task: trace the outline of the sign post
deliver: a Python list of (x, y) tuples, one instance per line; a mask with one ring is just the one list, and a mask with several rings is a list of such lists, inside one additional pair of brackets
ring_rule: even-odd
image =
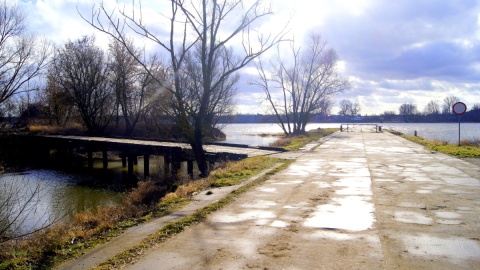
[(466, 112), (467, 108), (467, 106), (462, 102), (457, 102), (452, 106), (452, 110), (457, 116), (458, 114), (458, 118), (459, 126), (458, 131), (459, 137), (458, 142), (458, 146), (460, 146), (460, 132), (461, 128), (460, 123), (460, 119), (461, 115), (462, 115)]

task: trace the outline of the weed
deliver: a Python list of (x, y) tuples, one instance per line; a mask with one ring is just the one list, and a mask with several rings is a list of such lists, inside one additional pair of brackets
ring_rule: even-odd
[(398, 135), (404, 138), (424, 146), (429, 150), (436, 151), (447, 154), (462, 158), (468, 157), (471, 158), (480, 158), (480, 147), (478, 144), (479, 140), (467, 141), (462, 141), (460, 146), (456, 144), (451, 144), (445, 141), (433, 140), (427, 140), (421, 137), (415, 136), (410, 136), (403, 134), (399, 132), (392, 132), (393, 134)]
[(305, 134), (291, 137), (284, 137), (271, 144), (271, 146), (276, 147), (282, 147), (287, 150), (297, 150), (309, 143), (316, 141), (323, 137), (327, 136), (339, 130), (335, 128), (328, 128), (326, 129), (319, 129), (310, 131)]

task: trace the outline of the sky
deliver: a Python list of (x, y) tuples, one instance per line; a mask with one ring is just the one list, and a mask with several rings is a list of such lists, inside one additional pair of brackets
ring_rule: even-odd
[[(319, 33), (339, 55), (339, 72), (351, 82), (352, 88), (342, 94), (335, 96), (336, 105), (344, 98), (360, 104), (362, 115), (380, 114), (386, 111), (394, 111), (398, 113), (398, 108), (405, 103), (414, 103), (421, 112), (431, 100), (438, 101), (442, 106), (444, 97), (456, 96), (470, 108), (475, 104), (480, 104), (480, 0), (406, 0), (396, 1), (372, 0), (270, 0), (274, 15), (262, 21), (261, 30), (273, 32), (279, 31), (281, 26), (288, 21), (289, 35), (294, 36), (296, 40), (302, 40), (310, 33)], [(94, 5), (99, 6), (100, 0), (15, 0), (28, 13), (29, 27), (32, 32), (45, 37), (60, 45), (69, 40), (74, 40), (82, 36), (95, 34), (97, 43), (107, 44), (109, 39), (84, 22), (78, 12), (89, 15)], [(267, 113), (264, 91), (248, 83), (257, 76), (254, 67), (248, 67), (240, 72), (241, 77), (235, 101), (237, 113)], [(157, 19), (162, 16), (162, 11), (168, 7), (168, 0), (152, 1), (143, 0), (145, 22), (153, 27), (162, 28), (162, 23)], [(116, 0), (103, 0), (106, 7), (111, 9), (116, 6)], [(334, 107), (332, 114), (338, 113), (338, 108)]]

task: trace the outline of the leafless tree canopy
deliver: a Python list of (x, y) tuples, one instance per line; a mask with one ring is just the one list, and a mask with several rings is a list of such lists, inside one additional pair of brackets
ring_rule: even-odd
[[(82, 17), (95, 28), (119, 41), (137, 61), (169, 94), (172, 107), (169, 111), (177, 126), (181, 128), (183, 137), (191, 144), (201, 175), (207, 175), (206, 157), (203, 148), (205, 136), (216, 124), (216, 116), (227, 111), (232, 101), (231, 97), (234, 92), (234, 86), (238, 79), (235, 73), (283, 39), (283, 32), (275, 34), (265, 33), (253, 35), (256, 22), (265, 17), (273, 14), (269, 7), (265, 7), (262, 1), (258, 0), (248, 6), (242, 0), (208, 0), (194, 1), (176, 0), (170, 2), (170, 13), (163, 16), (169, 24), (168, 36), (163, 36), (154, 32), (159, 26), (146, 25), (142, 17), (141, 6), (137, 2), (133, 10), (129, 11), (124, 8), (118, 10), (108, 11), (103, 4), (93, 11), (90, 18)], [(166, 56), (170, 79), (165, 81), (152, 72), (144, 60), (135, 55), (133, 50), (128, 49), (125, 31), (133, 32), (158, 45)], [(235, 54), (230, 47), (236, 44), (238, 49)], [(165, 13), (162, 9), (159, 13)]]
[(416, 105), (411, 103), (403, 103), (399, 108), (399, 114), (405, 116), (409, 116), (414, 115), (418, 113)]
[[(121, 115), (125, 124), (125, 135), (131, 135), (136, 125), (141, 118), (145, 116), (155, 101), (155, 92), (162, 87), (155, 79), (138, 64), (135, 58), (141, 59), (143, 51), (134, 47), (133, 41), (128, 41), (124, 47), (118, 40), (113, 39), (109, 47), (111, 56), (110, 67), (112, 69), (113, 81), (113, 86), (115, 94), (115, 105), (117, 124), (118, 126), (119, 116)], [(157, 75), (157, 79), (166, 78), (162, 67), (154, 55), (149, 60), (145, 60), (145, 64), (149, 66), (151, 72)], [(135, 55), (133, 56), (129, 53), (131, 52)]]
[(434, 100), (431, 100), (426, 106), (424, 112), (425, 115), (429, 115), (431, 114), (436, 115), (440, 114), (440, 106), (438, 102)]
[(321, 39), (320, 35), (314, 34), (310, 35), (305, 47), (296, 47), (295, 40), (291, 41), (288, 61), (281, 57), (286, 53), (281, 53), (279, 48), (276, 58), (271, 61), (267, 69), (261, 61), (256, 65), (261, 79), (253, 83), (263, 89), (266, 94), (266, 98), (278, 120), (279, 124), (286, 135), (292, 135), (304, 133), (306, 125), (311, 119), (313, 113), (321, 111), (323, 106), (329, 106), (328, 99), (335, 95), (351, 87), (347, 79), (341, 77), (337, 69), (338, 57), (335, 51), (326, 47), (327, 43)]
[(351, 117), (357, 116), (360, 112), (360, 104), (357, 102), (353, 102), (349, 100), (345, 99), (343, 100), (341, 100), (339, 104), (340, 106), (339, 115), (342, 116), (353, 116)]
[(27, 87), (29, 81), (39, 75), (42, 70), (45, 66), (50, 52), (50, 46), (45, 42), (38, 42), (34, 36), (27, 33), (26, 26), (26, 14), (15, 5), (10, 4), (5, 0), (0, 2), (0, 105), (16, 93), (33, 90)]
[(110, 120), (113, 112), (113, 90), (109, 79), (111, 76), (111, 69), (107, 64), (103, 51), (94, 45), (94, 37), (84, 37), (78, 40), (66, 43), (64, 47), (58, 49), (53, 61), (50, 75), (55, 77), (57, 81), (68, 95), (72, 99), (78, 110), (86, 127), (90, 133), (97, 133), (102, 132)]
[(443, 114), (452, 114), (453, 112), (452, 107), (455, 103), (460, 101), (460, 99), (458, 97), (454, 96), (448, 96), (444, 98), (444, 103), (442, 109)]

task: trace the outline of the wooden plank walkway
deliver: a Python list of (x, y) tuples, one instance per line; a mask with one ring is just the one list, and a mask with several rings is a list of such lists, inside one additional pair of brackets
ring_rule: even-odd
[[(49, 138), (61, 140), (105, 143), (122, 145), (140, 146), (144, 147), (146, 146), (172, 148), (180, 148), (187, 151), (191, 150), (191, 146), (186, 143), (163, 141), (142, 140), (134, 139), (111, 138), (105, 137), (70, 136), (54, 135), (45, 135), (40, 137)], [(219, 143), (211, 144), (204, 144), (204, 150), (208, 153), (214, 154), (217, 153), (228, 153), (241, 155), (245, 155), (249, 157), (258, 156), (271, 155), (285, 151), (280, 148), (264, 147), (255, 147), (246, 145), (224, 144)]]

